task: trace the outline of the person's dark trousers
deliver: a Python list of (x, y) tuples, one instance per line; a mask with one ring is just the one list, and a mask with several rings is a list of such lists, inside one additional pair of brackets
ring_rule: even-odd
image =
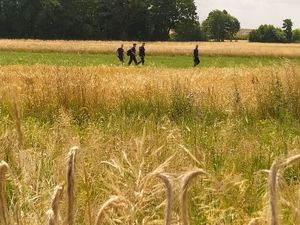
[(130, 61), (129, 59), (128, 65), (131, 65), (132, 61), (136, 64), (134, 65), (138, 65), (138, 64), (137, 60), (135, 56), (130, 56)]
[(141, 64), (144, 65), (145, 61), (145, 57), (144, 56), (140, 56), (140, 62), (137, 64)]
[(195, 57), (194, 60), (194, 67), (195, 67), (200, 64), (200, 61), (199, 57)]
[(119, 56), (120, 57), (118, 57), (121, 64), (123, 65), (124, 61), (124, 58)]

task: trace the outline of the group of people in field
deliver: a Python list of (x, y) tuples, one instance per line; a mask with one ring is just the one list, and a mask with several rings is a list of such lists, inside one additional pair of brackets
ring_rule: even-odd
[[(138, 54), (140, 58), (140, 59), (139, 63), (137, 60), (136, 53), (136, 43), (134, 43), (132, 48), (130, 48), (127, 52), (127, 56), (129, 56), (129, 60), (128, 65), (131, 65), (133, 61), (136, 65), (142, 64), (143, 66), (145, 62), (145, 55), (146, 57), (145, 50), (145, 43), (141, 43), (143, 44), (139, 47), (139, 52)], [(121, 64), (123, 65), (124, 63), (124, 52), (123, 43), (120, 48), (117, 49), (117, 57), (118, 57)]]
[[(139, 65), (140, 64), (144, 65), (145, 63), (146, 52), (145, 47), (145, 43), (141, 43), (143, 44), (139, 47), (139, 51), (138, 53), (140, 60), (141, 61), (137, 61), (137, 57), (136, 48), (137, 44), (135, 43), (134, 43), (132, 48), (130, 48), (127, 52), (127, 56), (129, 56), (128, 66), (129, 65), (131, 65), (133, 61), (135, 65)], [(198, 66), (200, 64), (200, 60), (199, 55), (198, 45), (196, 45), (195, 50), (194, 48), (193, 53), (194, 67)], [(117, 49), (117, 56), (122, 66), (124, 63), (124, 58), (125, 60), (124, 53), (124, 48), (123, 43), (120, 48)]]

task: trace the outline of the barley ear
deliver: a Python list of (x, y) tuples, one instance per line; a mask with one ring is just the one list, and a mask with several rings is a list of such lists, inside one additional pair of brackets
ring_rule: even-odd
[(180, 201), (182, 213), (182, 224), (185, 225), (189, 225), (188, 206), (188, 202), (187, 195), (188, 187), (192, 179), (199, 175), (208, 175), (205, 171), (201, 169), (196, 169), (198, 170), (191, 171), (184, 175), (183, 180), (182, 178), (182, 183), (180, 197)]
[(167, 206), (165, 212), (165, 224), (167, 225), (171, 225), (172, 215), (173, 196), (172, 191), (172, 185), (170, 179), (166, 174), (160, 173), (156, 175), (160, 178), (163, 182), (165, 186), (166, 190), (167, 200)]
[(277, 189), (277, 175), (279, 168), (278, 163), (276, 162), (274, 162), (272, 166), (270, 171), (268, 184), (269, 188), (269, 197), (270, 201), (269, 203), (270, 211), (269, 224), (272, 225), (279, 225), (278, 214), (278, 196)]
[(56, 187), (54, 193), (52, 197), (51, 204), (51, 208), (47, 213), (48, 217), (49, 225), (56, 225), (58, 224), (59, 210), (59, 204), (63, 196), (63, 185), (60, 185)]
[(116, 196), (113, 196), (107, 200), (101, 207), (97, 215), (96, 222), (95, 220), (95, 225), (99, 225), (102, 224), (103, 221), (105, 216), (105, 211), (110, 208), (111, 208), (114, 203), (117, 203), (121, 201), (120, 197)]
[(67, 191), (68, 201), (68, 205), (67, 214), (68, 212), (67, 219), (67, 224), (70, 225), (74, 225), (75, 204), (75, 165), (76, 151), (80, 148), (76, 147), (72, 147), (74, 148), (71, 148), (68, 156), (67, 169)]
[(6, 180), (5, 175), (8, 170), (8, 165), (6, 162), (2, 161), (0, 163), (0, 224), (7, 225), (9, 225), (9, 219), (7, 202), (6, 197), (6, 190), (5, 186)]

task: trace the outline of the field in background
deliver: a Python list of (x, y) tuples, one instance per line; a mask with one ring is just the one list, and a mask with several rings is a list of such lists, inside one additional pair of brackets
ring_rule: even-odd
[[(300, 67), (292, 60), (270, 58), (270, 63), (261, 62), (268, 57), (257, 57), (256, 61), (248, 61), (236, 68), (237, 59), (230, 63), (230, 57), (204, 57), (209, 59), (222, 61), (223, 68), (217, 68), (212, 63), (203, 68), (173, 68), (167, 65), (163, 68), (154, 65), (142, 68), (110, 66), (105, 60), (114, 60), (112, 54), (98, 61), (85, 59), (88, 54), (81, 54), (74, 60), (76, 54), (48, 53), (42, 51), (93, 52), (98, 45), (97, 51), (108, 54), (112, 45), (114, 50), (116, 42), (108, 42), (98, 47), (99, 42), (55, 42), (2, 40), (1, 49), (8, 48), (11, 52), (0, 52), (0, 158), (8, 162), (10, 166), (6, 188), (11, 218), (24, 224), (46, 224), (47, 218), (45, 213), (49, 208), (54, 187), (64, 181), (66, 176), (65, 166), (68, 149), (74, 145), (81, 146), (77, 153), (75, 177), (76, 181), (76, 224), (94, 224), (97, 213), (103, 203), (113, 195), (125, 199), (125, 204), (117, 204), (109, 207), (105, 214), (105, 224), (139, 225), (144, 224), (164, 225), (164, 210), (166, 206), (165, 190), (162, 183), (154, 174), (158, 172), (168, 173), (175, 191), (172, 224), (180, 224), (181, 212), (178, 195), (183, 174), (196, 168), (203, 168), (209, 175), (196, 178), (189, 189), (189, 212), (191, 225), (234, 225), (247, 224), (255, 217), (258, 224), (266, 224), (270, 217), (268, 201), (268, 172), (274, 160), (282, 159), (290, 155), (299, 154), (300, 142)], [(279, 171), (280, 196), (278, 217), (283, 224), (300, 224), (299, 208), (300, 168), (298, 164)], [(225, 43), (222, 50), (218, 43), (206, 43), (202, 46), (212, 46), (212, 54), (252, 56), (260, 45), (244, 43)], [(186, 54), (195, 43), (186, 43), (179, 45), (175, 53), (165, 49), (159, 43), (147, 46), (153, 55), (159, 48), (162, 60), (171, 54), (190, 60)], [(297, 57), (298, 45), (293, 49), (288, 45), (263, 45), (264, 55), (277, 55), (288, 54)], [(60, 209), (61, 221), (65, 220), (67, 199), (64, 194)], [(14, 50), (38, 51), (42, 53), (13, 52)], [(54, 47), (58, 43), (64, 43), (63, 48)], [(22, 61), (15, 60), (24, 53)], [(240, 51), (234, 48), (239, 45)], [(19, 47), (12, 47), (12, 43)]]
[[(2, 39), (0, 42), (0, 50), (20, 51), (49, 52), (65, 52), (108, 53), (115, 53), (116, 49), (123, 43), (125, 49), (129, 49), (132, 46), (132, 42), (118, 41), (56, 41), (25, 40), (10, 40)], [(246, 41), (240, 41), (236, 42), (225, 42), (221, 43), (211, 42), (203, 42), (199, 43), (200, 53), (203, 55), (210, 55), (214, 56), (218, 55), (225, 56), (265, 56), (288, 57), (300, 57), (300, 44), (281, 44), (259, 43), (250, 43)], [(190, 42), (149, 42), (146, 47), (148, 55), (191, 55), (196, 43)]]

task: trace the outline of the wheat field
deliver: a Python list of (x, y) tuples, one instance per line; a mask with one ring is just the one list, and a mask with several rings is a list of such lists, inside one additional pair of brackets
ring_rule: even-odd
[[(181, 69), (148, 67), (142, 68), (106, 66), (4, 65), (0, 65), (0, 224), (46, 224), (91, 225), (106, 224), (115, 225), (188, 224), (193, 225), (300, 224), (299, 204), (300, 172), (299, 158), (300, 138), (300, 67), (287, 62), (279, 65), (251, 68), (244, 67)], [(1, 50), (109, 52), (119, 42), (85, 42), (14, 40), (0, 40)], [(202, 43), (204, 54), (221, 54), (298, 56), (298, 45), (274, 45), (239, 43)], [(149, 43), (148, 48), (155, 54), (186, 54), (195, 43), (168, 43), (174, 46), (172, 51), (164, 48), (165, 43)]]
[[(236, 42), (223, 42), (219, 43), (213, 42), (202, 42), (198, 43), (188, 42), (151, 42), (147, 43), (147, 54), (154, 55), (191, 55), (192, 51), (196, 44), (199, 44), (200, 54), (213, 56), (217, 55), (234, 56), (265, 56), (288, 57), (300, 57), (300, 44), (290, 44), (250, 43), (246, 41), (240, 41)], [(25, 40), (20, 40), (0, 39), (0, 50), (17, 51), (28, 51), (43, 52), (43, 51), (58, 52), (105, 53), (115, 53), (116, 49), (123, 43), (125, 49), (129, 49), (132, 45), (133, 42), (125, 41), (57, 41)]]

